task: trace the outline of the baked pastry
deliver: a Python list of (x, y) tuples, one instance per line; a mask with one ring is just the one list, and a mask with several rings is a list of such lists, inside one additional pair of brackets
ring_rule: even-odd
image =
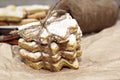
[[(32, 53), (34, 52), (30, 52), (24, 49), (21, 49), (20, 52), (20, 56), (24, 59), (31, 60), (29, 61), (37, 62), (42, 60), (42, 57), (47, 61), (49, 60), (49, 55), (46, 53), (36, 52)], [(58, 62), (60, 60), (61, 56), (62, 55), (58, 53), (58, 54), (53, 55), (52, 58), (53, 63), (54, 62)], [(43, 55), (44, 56), (42, 56), (42, 55)]]
[(40, 11), (42, 12), (38, 12), (27, 16), (29, 20), (30, 19), (38, 19), (46, 17), (46, 13), (47, 15), (46, 11)]
[(23, 6), (17, 7), (24, 10), (28, 13), (26, 14), (32, 14), (43, 11), (48, 11), (50, 8), (50, 6), (46, 5), (32, 5), (30, 6)]
[(34, 18), (35, 19), (23, 19), (17, 24), (19, 25), (23, 25), (33, 22), (38, 22), (38, 20)]
[(4, 8), (0, 8), (0, 21), (5, 21), (6, 19), (6, 12)]
[[(69, 61), (65, 59), (61, 59), (59, 62), (52, 64), (52, 67), (53, 71), (60, 71), (63, 67), (67, 67), (73, 69), (78, 69), (79, 67), (78, 59), (76, 57), (75, 60), (72, 62)], [(43, 68), (46, 69), (51, 70), (51, 64), (49, 62), (45, 62), (45, 65), (43, 61), (35, 62), (30, 61), (25, 59), (24, 62), (31, 67), (35, 69), (39, 69)], [(46, 65), (45, 67), (43, 66)]]
[(45, 18), (47, 14), (49, 9), (50, 9), (50, 6), (46, 5), (34, 5), (24, 6), (20, 6), (8, 5), (7, 7), (1, 8), (0, 9), (0, 24), (1, 26), (8, 25), (22, 25), (33, 22), (37, 22), (40, 20), (38, 19), (42, 19)]
[(25, 49), (31, 52), (35, 52), (39, 51), (39, 46), (35, 43), (37, 42), (31, 41), (33, 42), (27, 42), (22, 38), (21, 37), (18, 41), (18, 43), (20, 47)]
[(24, 25), (20, 27), (19, 28), (19, 33), (22, 38), (20, 39), (19, 39), (18, 43), (21, 48), (21, 49), (19, 52), (24, 62), (28, 65), (35, 69), (40, 69), (42, 68), (47, 69), (53, 71), (59, 71), (65, 66), (73, 69), (77, 69), (79, 68), (78, 57), (81, 56), (81, 51), (80, 44), (82, 33), (79, 26), (78, 25), (75, 19), (72, 18), (69, 14), (69, 13), (60, 14), (59, 12), (55, 11), (53, 11), (51, 16), (43, 23), (42, 21), (38, 22), (34, 22), (29, 24)]
[[(33, 42), (27, 42), (22, 38), (20, 39), (19, 39), (18, 43), (21, 48), (25, 49), (23, 53), (22, 51), (22, 56), (27, 56), (25, 54), (29, 53), (27, 52), (32, 52), (34, 55), (36, 51), (37, 53), (38, 51), (43, 49), (44, 47), (44, 52), (48, 53), (48, 49), (47, 51), (48, 47), (49, 46), (44, 46), (46, 47), (42, 46), (40, 49), (39, 46), (36, 42), (32, 41)], [(58, 48), (60, 47), (55, 43), (52, 43), (52, 45), (55, 45), (51, 47), (52, 53), (53, 55), (57, 53), (58, 54), (62, 56), (60, 57), (63, 57), (67, 59), (72, 59), (73, 58), (74, 60), (74, 57), (79, 56), (80, 56), (81, 52), (81, 50), (77, 49), (79, 50), (75, 50), (78, 52), (74, 53), (74, 50), (68, 51), (69, 50), (63, 51), (59, 51), (60, 48)], [(65, 47), (63, 46), (59, 46), (62, 47)], [(79, 45), (80, 45), (80, 44), (79, 43)], [(25, 51), (26, 50), (28, 51)], [(44, 54), (43, 53), (43, 55), (44, 55)]]
[[(32, 40), (36, 37), (39, 32), (40, 26), (39, 28), (40, 22), (33, 22), (25, 25), (21, 25), (23, 26), (18, 27), (20, 31), (20, 35), (27, 41), (31, 41)], [(27, 29), (28, 28), (32, 26), (37, 28), (35, 28)], [(25, 28), (26, 30), (24, 31)], [(23, 37), (23, 35), (24, 35), (24, 36)]]
[(17, 22), (24, 18), (26, 14), (24, 13), (26, 12), (21, 11), (23, 10), (18, 9), (14, 6), (9, 6), (5, 8), (0, 8), (0, 21), (13, 21)]

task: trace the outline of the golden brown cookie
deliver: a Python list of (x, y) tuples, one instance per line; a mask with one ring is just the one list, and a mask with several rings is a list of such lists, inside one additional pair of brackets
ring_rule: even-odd
[(37, 52), (33, 53), (28, 51), (24, 49), (20, 49), (19, 53), (22, 58), (25, 59), (35, 62), (37, 62), (41, 60), (42, 60), (41, 52)]
[[(46, 19), (44, 24), (44, 20), (42, 21), (40, 21), (40, 23), (36, 25), (36, 23), (32, 23), (24, 25), (20, 27), (19, 28), (19, 33), (22, 38), (21, 42), (20, 40), (19, 43), (20, 47), (23, 48), (22, 55), (24, 55), (25, 56), (21, 56), (26, 64), (36, 69), (42, 69), (40, 68), (48, 69), (52, 71), (59, 71), (65, 66), (70, 68), (75, 69), (79, 68), (78, 57), (81, 55), (80, 42), (81, 35), (82, 33), (79, 26), (78, 25), (76, 20), (71, 17), (69, 13), (65, 13), (63, 14), (56, 12), (58, 11), (53, 11), (53, 12), (50, 17), (48, 17), (47, 21)], [(41, 53), (41, 57), (43, 58), (39, 61), (34, 61), (33, 58), (36, 52)], [(33, 52), (33, 49), (37, 48), (34, 46), (37, 46), (38, 50)], [(35, 59), (37, 59), (36, 56)], [(34, 45), (32, 44), (35, 43)], [(26, 56), (27, 54), (27, 58)], [(29, 55), (29, 59), (28, 57)]]
[(21, 37), (18, 41), (18, 45), (22, 48), (32, 52), (36, 52), (39, 51), (39, 48), (37, 44), (35, 43), (37, 42), (27, 42), (22, 38)]
[[(59, 62), (52, 64), (52, 67), (53, 71), (60, 71), (63, 67), (67, 67), (73, 69), (78, 69), (79, 68), (79, 64), (77, 58), (72, 62), (70, 62), (64, 59), (61, 59)], [(31, 67), (35, 69), (39, 69), (44, 68), (51, 70), (51, 67), (49, 63), (47, 62), (45, 62), (45, 68), (44, 65), (43, 61), (38, 62), (34, 62), (26, 60), (24, 60), (25, 63)]]
[[(19, 52), (20, 56), (24, 59), (26, 59), (30, 61), (37, 62), (44, 59), (45, 61), (49, 61), (50, 56), (49, 58), (50, 55), (48, 53), (40, 52), (33, 52), (35, 53), (25, 50), (26, 49), (21, 49)], [(61, 54), (55, 53), (57, 54), (55, 54), (51, 57), (53, 62), (58, 62), (61, 58)]]
[(34, 19), (22, 19), (20, 23), (18, 24), (21, 25), (27, 24), (33, 22), (38, 22), (39, 20), (32, 18)]
[(25, 16), (26, 15), (25, 12), (19, 9), (18, 9), (14, 6), (9, 6), (5, 8), (0, 8), (0, 21), (15, 21), (16, 22), (21, 21), (21, 18), (22, 20)]
[(29, 6), (25, 6), (21, 7), (28, 13), (26, 14), (33, 14), (38, 12), (45, 11), (47, 12), (50, 8), (50, 6), (46, 5), (33, 5)]
[(30, 19), (39, 19), (43, 18), (48, 14), (44, 11), (40, 11), (42, 12), (38, 12), (27, 16), (29, 20)]

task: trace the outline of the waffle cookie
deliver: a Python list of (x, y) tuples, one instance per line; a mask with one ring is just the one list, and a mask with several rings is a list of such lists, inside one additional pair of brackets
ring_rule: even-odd
[(82, 33), (79, 26), (78, 25), (75, 19), (74, 19), (67, 13), (61, 14), (58, 12), (54, 11), (52, 15), (48, 18), (44, 24), (39, 22), (35, 22), (21, 26), (20, 28), (19, 26), (19, 33), (22, 38), (20, 39), (19, 39), (18, 43), (21, 48), (19, 52), (20, 55), (25, 63), (31, 67), (35, 69), (42, 69), (40, 68), (47, 69), (53, 71), (60, 71), (64, 66), (73, 69), (77, 69), (79, 68), (78, 57), (80, 57), (82, 53), (81, 49), (80, 44)]

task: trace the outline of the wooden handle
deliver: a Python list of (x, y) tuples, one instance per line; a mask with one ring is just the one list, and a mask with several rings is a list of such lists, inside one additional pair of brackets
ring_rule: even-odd
[(12, 34), (10, 35), (4, 35), (0, 36), (0, 42), (4, 42), (12, 44), (17, 44), (17, 40), (18, 40), (20, 36), (17, 34)]
[(14, 34), (5, 36), (4, 37), (3, 41), (8, 41), (12, 40), (17, 39), (20, 37), (18, 34)]

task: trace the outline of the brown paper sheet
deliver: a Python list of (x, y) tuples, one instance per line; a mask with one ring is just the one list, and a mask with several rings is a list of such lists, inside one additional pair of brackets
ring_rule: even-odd
[(102, 31), (96, 34), (87, 36), (82, 38), (82, 47), (83, 53), (80, 60), (80, 68), (77, 70), (68, 69), (64, 68), (62, 71), (58, 72), (52, 72), (45, 70), (35, 70), (26, 65), (22, 62), (21, 62), (17, 53), (13, 55), (11, 51), (11, 46), (5, 43), (0, 43), (0, 80), (120, 80), (120, 22), (117, 23), (119, 24), (117, 24), (113, 27), (105, 29)]

